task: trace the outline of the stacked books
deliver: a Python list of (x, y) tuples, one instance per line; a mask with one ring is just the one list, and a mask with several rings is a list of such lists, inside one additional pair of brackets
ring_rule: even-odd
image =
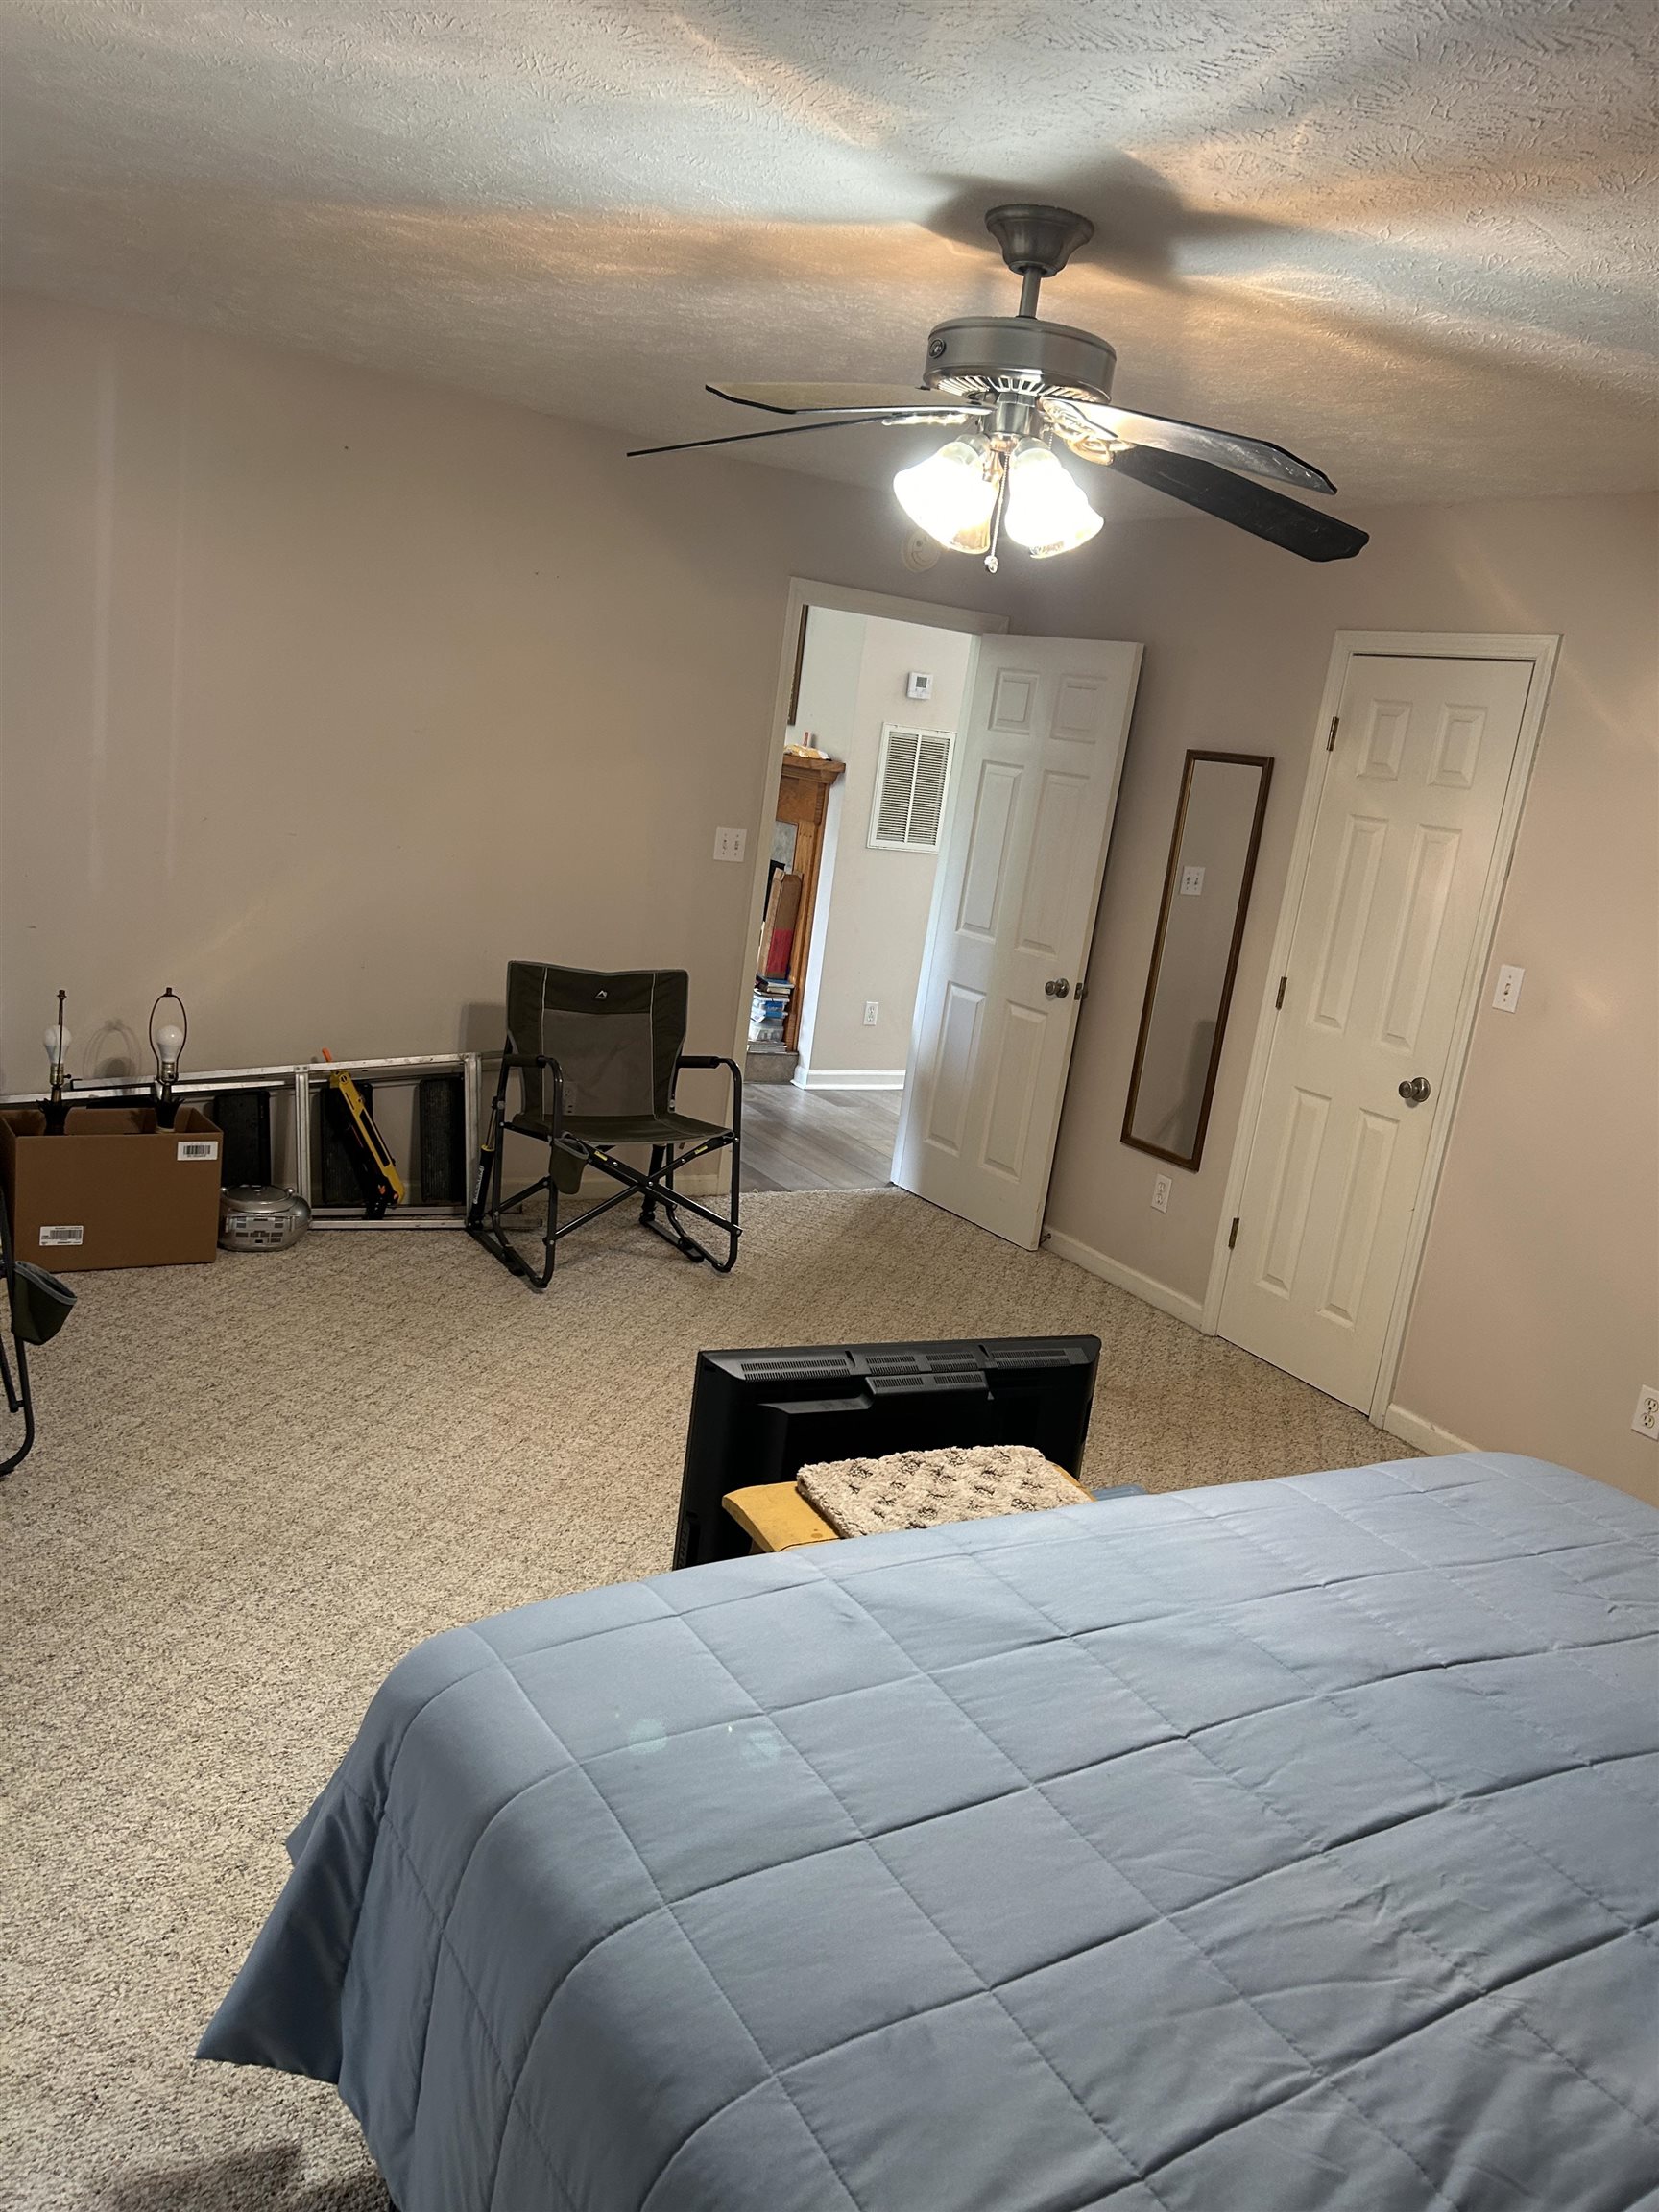
[(752, 1001), (749, 1040), (752, 1045), (783, 1045), (785, 1023), (793, 989), (786, 979), (757, 976)]

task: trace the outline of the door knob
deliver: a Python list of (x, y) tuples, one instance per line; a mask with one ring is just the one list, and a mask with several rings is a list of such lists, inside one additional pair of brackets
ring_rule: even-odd
[(1410, 1106), (1414, 1107), (1426, 1101), (1431, 1096), (1431, 1085), (1426, 1077), (1419, 1075), (1401, 1082), (1398, 1087), (1400, 1096)]
[(1069, 997), (1070, 990), (1069, 978), (1061, 977), (1048, 980), (1045, 985), (1045, 994), (1052, 998), (1063, 999)]

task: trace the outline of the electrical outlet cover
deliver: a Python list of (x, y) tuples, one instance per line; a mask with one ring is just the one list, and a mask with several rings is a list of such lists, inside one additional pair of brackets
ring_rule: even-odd
[(1639, 1433), (1651, 1439), (1659, 1439), (1659, 1387), (1645, 1384), (1640, 1392), (1631, 1426)]
[(1172, 1186), (1170, 1176), (1160, 1174), (1155, 1179), (1151, 1203), (1154, 1209), (1161, 1212), (1166, 1211)]

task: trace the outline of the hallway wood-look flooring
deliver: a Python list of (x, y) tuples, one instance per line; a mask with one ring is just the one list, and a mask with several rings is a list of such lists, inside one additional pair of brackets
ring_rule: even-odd
[(741, 1188), (746, 1191), (856, 1190), (886, 1186), (888, 1182), (902, 1094), (899, 1091), (837, 1090), (805, 1091), (792, 1085), (757, 1084), (746, 1088), (743, 1099), (743, 1147)]

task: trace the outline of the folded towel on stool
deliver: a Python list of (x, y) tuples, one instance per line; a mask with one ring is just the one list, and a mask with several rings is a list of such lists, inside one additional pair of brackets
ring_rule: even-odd
[(844, 1538), (1028, 1511), (1039, 1511), (1080, 1503), (1078, 1486), (1033, 1447), (990, 1445), (896, 1453), (873, 1458), (818, 1463), (801, 1468), (795, 1480), (802, 1495)]

